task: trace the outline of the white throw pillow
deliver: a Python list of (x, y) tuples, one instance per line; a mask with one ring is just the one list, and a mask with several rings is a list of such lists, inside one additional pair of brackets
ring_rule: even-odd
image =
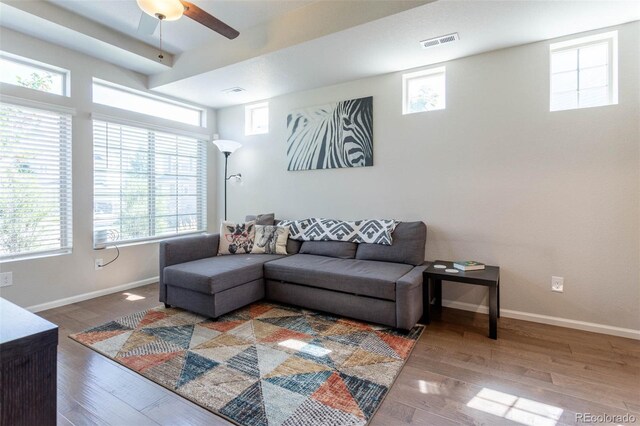
[(218, 254), (222, 255), (235, 254), (250, 254), (253, 248), (255, 236), (255, 222), (251, 221), (244, 223), (237, 223), (225, 221), (221, 223)]
[(255, 225), (255, 236), (253, 248), (251, 252), (253, 254), (274, 254), (287, 255), (286, 247), (289, 234), (289, 229), (283, 226)]

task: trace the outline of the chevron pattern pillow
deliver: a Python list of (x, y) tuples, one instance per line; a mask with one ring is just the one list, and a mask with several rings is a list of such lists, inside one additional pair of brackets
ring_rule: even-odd
[(304, 233), (307, 228), (310, 227), (315, 219), (305, 219), (303, 220), (282, 220), (277, 224), (280, 226), (284, 226), (289, 228), (289, 238), (295, 240), (304, 241)]
[(308, 218), (310, 219), (283, 221), (280, 222), (280, 226), (287, 226), (289, 229), (289, 238), (304, 241), (343, 241), (361, 243), (366, 243), (388, 245), (392, 245), (392, 234), (397, 223), (395, 220), (381, 219), (374, 219), (351, 221), (346, 221), (333, 219), (315, 218)]

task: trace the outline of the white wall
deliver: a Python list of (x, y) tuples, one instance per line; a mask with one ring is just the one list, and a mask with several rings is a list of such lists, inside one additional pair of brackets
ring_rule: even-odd
[[(145, 76), (84, 55), (4, 28), (0, 28), (0, 49), (12, 53), (71, 70), (71, 98), (65, 98), (5, 84), (0, 84), (0, 93), (76, 108), (76, 114), (73, 118), (73, 148), (73, 254), (28, 260), (5, 262), (0, 265), (1, 271), (12, 271), (14, 285), (0, 289), (0, 295), (22, 306), (30, 307), (92, 292), (101, 291), (139, 281), (151, 279), (158, 276), (158, 243), (149, 243), (121, 248), (120, 259), (99, 271), (94, 270), (94, 258), (103, 258), (106, 262), (115, 256), (115, 249), (96, 251), (92, 249), (93, 189), (93, 160), (91, 112), (101, 112), (130, 118), (145, 119), (141, 116), (128, 113), (123, 114), (115, 109), (93, 105), (91, 101), (92, 78), (95, 77), (144, 91), (148, 81)], [(216, 200), (216, 167), (210, 160), (208, 169), (209, 181), (208, 200)], [(200, 129), (193, 126), (175, 125), (185, 130), (211, 134), (215, 129), (215, 111), (208, 111), (208, 129)], [(208, 210), (208, 222), (216, 229), (216, 212), (213, 207)], [(215, 155), (212, 144), (208, 144), (209, 155)], [(163, 124), (163, 120), (148, 120), (158, 124)]]
[[(220, 137), (239, 141), (245, 145), (230, 158), (230, 173), (242, 172), (243, 184), (229, 183), (229, 218), (240, 220), (245, 214), (274, 211), (280, 218), (329, 217), (349, 219), (375, 217), (425, 221), (428, 226), (427, 259), (474, 259), (502, 266), (502, 308), (640, 330), (640, 156), (639, 22), (619, 26), (619, 105), (558, 112), (549, 112), (549, 42), (541, 42), (447, 62), (447, 110), (402, 116), (400, 72), (270, 99), (270, 134), (244, 137), (244, 106), (219, 109), (217, 118)], [(292, 109), (370, 95), (374, 98), (374, 167), (366, 168), (288, 172), (286, 160), (286, 116)], [(486, 302), (485, 289), (452, 284), (445, 286), (444, 299), (471, 303)], [(565, 277), (565, 292), (560, 294), (549, 291), (552, 274)]]

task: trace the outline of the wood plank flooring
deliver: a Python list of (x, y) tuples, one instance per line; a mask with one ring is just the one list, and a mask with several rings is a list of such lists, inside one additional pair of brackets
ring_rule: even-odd
[[(618, 415), (631, 414), (640, 422), (640, 342), (633, 340), (504, 318), (499, 319), (499, 339), (495, 341), (487, 338), (488, 316), (444, 308), (440, 318), (427, 327), (404, 368), (372, 421), (371, 426), (407, 425), (504, 424), (576, 424), (576, 413)], [(61, 327), (58, 354), (58, 425), (209, 425), (216, 426), (230, 423), (68, 338), (68, 335), (122, 316), (159, 305), (157, 285), (154, 284), (38, 313)]]

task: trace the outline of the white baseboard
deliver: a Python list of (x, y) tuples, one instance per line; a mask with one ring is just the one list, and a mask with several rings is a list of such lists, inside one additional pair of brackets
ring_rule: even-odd
[[(640, 340), (640, 330), (612, 326), (582, 321), (544, 315), (512, 310), (506, 309), (501, 309), (501, 316), (511, 318), (540, 323), (587, 331)], [(26, 309), (32, 312), (37, 312), (55, 308), (126, 290), (150, 284), (158, 281), (159, 277), (150, 278), (100, 290), (82, 294), (41, 304), (28, 307)], [(488, 306), (449, 300), (444, 299), (442, 302), (443, 306), (473, 312), (488, 314), (489, 310)]]
[[(637, 330), (581, 321), (544, 315), (505, 309), (500, 309), (501, 316), (511, 318), (540, 323), (593, 332), (640, 340), (640, 330)], [(486, 314), (490, 313), (487, 305), (479, 305), (462, 302), (443, 299), (442, 304), (446, 307)]]
[(37, 312), (51, 309), (75, 303), (118, 292), (158, 282), (159, 276), (150, 278), (121, 285), (78, 295), (28, 307), (26, 309), (32, 312)]

